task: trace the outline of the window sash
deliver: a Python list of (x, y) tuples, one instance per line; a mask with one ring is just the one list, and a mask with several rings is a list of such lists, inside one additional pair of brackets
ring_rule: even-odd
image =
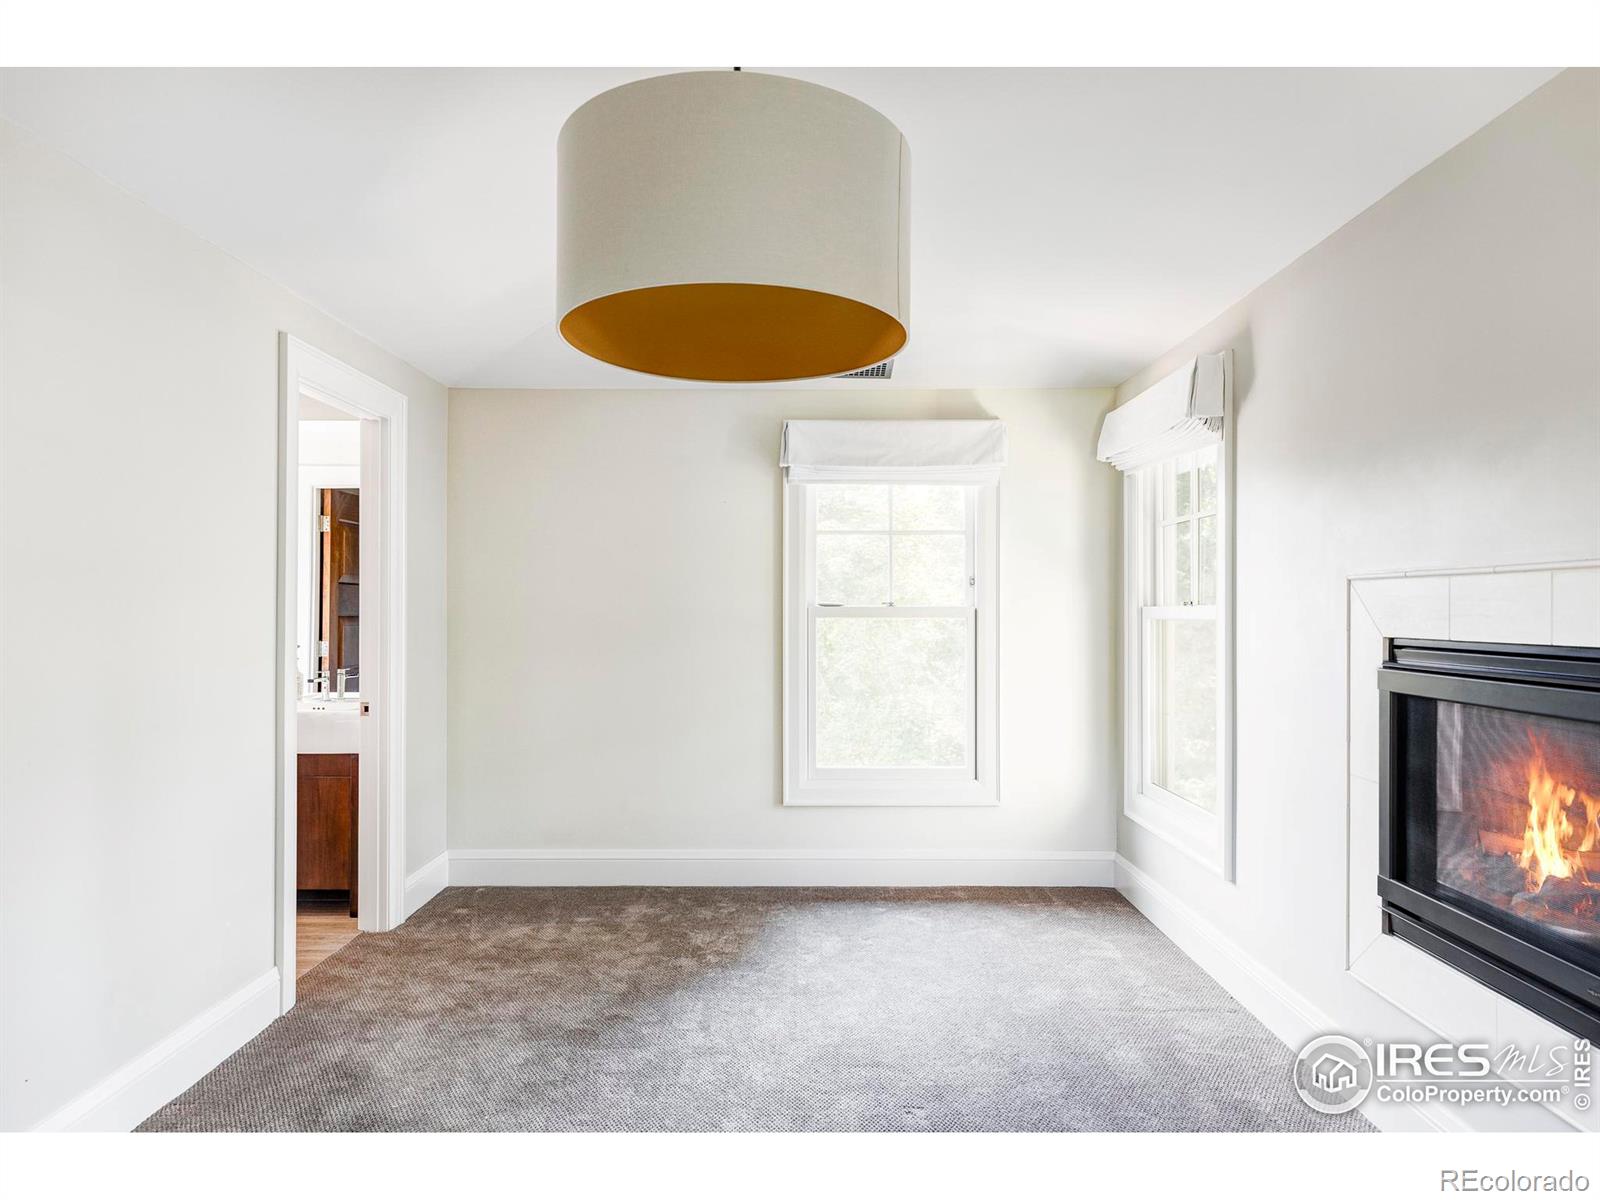
[[(809, 778), (820, 780), (927, 780), (970, 781), (976, 779), (976, 645), (977, 615), (975, 607), (916, 608), (888, 606), (848, 607), (813, 605), (808, 608), (806, 639), (807, 661), (807, 719), (806, 760)], [(818, 619), (896, 620), (935, 618), (960, 618), (967, 622), (967, 648), (963, 680), (963, 725), (966, 735), (962, 765), (954, 766), (821, 767), (817, 765), (816, 736), (818, 722), (816, 709), (817, 685), (816, 623)]]
[[(1156, 497), (1147, 519), (1153, 517), (1156, 530), (1153, 590), (1147, 602), (1183, 604), (1213, 603), (1202, 595), (1205, 576), (1201, 561), (1200, 523), (1208, 518), (1217, 524), (1220, 500), (1214, 487), (1210, 505), (1201, 508), (1200, 474), (1203, 459), (1215, 455), (1216, 466), (1220, 468), (1220, 447), (1192, 451), (1152, 464), (1146, 469), (1155, 482)], [(1180, 543), (1187, 549), (1189, 565), (1187, 588), (1179, 595), (1177, 563)], [(1175, 494), (1179, 477), (1187, 477), (1188, 495), (1187, 511), (1178, 514)], [(1217, 542), (1217, 561), (1210, 564), (1213, 594), (1223, 549)]]
[[(1158, 758), (1166, 742), (1166, 734), (1160, 709), (1164, 691), (1156, 677), (1161, 665), (1156, 649), (1161, 625), (1178, 621), (1206, 622), (1212, 624), (1214, 638), (1220, 634), (1216, 626), (1219, 609), (1214, 605), (1149, 605), (1141, 610), (1141, 645), (1143, 709), (1140, 736), (1142, 768), (1140, 786), (1145, 795), (1198, 814), (1209, 822), (1215, 814), (1198, 802), (1158, 783)], [(1218, 644), (1217, 728), (1218, 732), (1218, 761), (1216, 767), (1217, 807), (1221, 804), (1222, 673), (1220, 667), (1220, 638)]]
[[(802, 483), (787, 485), (803, 489), (805, 495), (804, 556), (805, 601), (808, 606), (817, 606), (816, 575), (816, 549), (818, 536), (871, 536), (888, 538), (888, 593), (884, 608), (904, 607), (909, 611), (932, 611), (922, 607), (898, 606), (894, 599), (894, 542), (897, 537), (909, 537), (964, 535), (965, 539), (965, 566), (969, 607), (975, 605), (977, 588), (976, 543), (976, 485), (948, 485), (962, 487), (965, 520), (965, 529), (934, 529), (894, 530), (893, 484), (885, 483), (881, 485), (889, 488), (888, 528), (845, 530), (818, 530), (816, 520), (817, 488), (826, 484)], [(826, 605), (829, 612), (844, 607), (864, 608), (869, 606), (844, 606)]]

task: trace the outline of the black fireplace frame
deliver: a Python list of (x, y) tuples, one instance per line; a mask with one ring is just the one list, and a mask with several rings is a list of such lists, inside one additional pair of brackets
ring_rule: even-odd
[(1600, 975), (1448, 902), (1408, 886), (1401, 877), (1405, 860), (1403, 801), (1404, 698), (1408, 696), (1463, 703), (1600, 724), (1600, 649), (1391, 638), (1384, 641), (1384, 660), (1379, 670), (1379, 873), (1376, 888), (1382, 900), (1383, 932), (1412, 944), (1574, 1034), (1600, 1045)]

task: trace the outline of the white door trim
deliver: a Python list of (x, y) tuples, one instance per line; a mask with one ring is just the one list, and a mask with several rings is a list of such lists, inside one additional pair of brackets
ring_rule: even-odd
[[(286, 333), (280, 333), (279, 487), (277, 597), (277, 721), (275, 959), (280, 975), (280, 1011), (288, 1011), (295, 999), (297, 697), (294, 682), (296, 672), (298, 492), (298, 407), (303, 394), (376, 424), (364, 428), (363, 448), (376, 447), (378, 461), (362, 477), (378, 481), (379, 500), (371, 505), (363, 494), (363, 560), (368, 559), (368, 515), (374, 516), (378, 585), (369, 592), (378, 602), (362, 619), (362, 757), (359, 806), (359, 926), (364, 930), (389, 930), (404, 920), (406, 620), (405, 606), (407, 397)], [(370, 562), (363, 561), (363, 574), (372, 574)]]

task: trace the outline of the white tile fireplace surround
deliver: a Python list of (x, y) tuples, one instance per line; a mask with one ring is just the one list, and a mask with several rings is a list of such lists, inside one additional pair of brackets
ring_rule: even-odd
[[(1527, 1046), (1570, 1041), (1569, 1034), (1413, 946), (1382, 933), (1380, 901), (1374, 885), (1378, 874), (1379, 772), (1379, 693), (1376, 680), (1386, 637), (1600, 647), (1600, 560), (1580, 562), (1357, 576), (1348, 579), (1349, 745), (1348, 970), (1357, 980), (1446, 1039), (1484, 1040)], [(1579, 1129), (1600, 1130), (1596, 1111), (1578, 1112), (1567, 1101), (1551, 1110)]]

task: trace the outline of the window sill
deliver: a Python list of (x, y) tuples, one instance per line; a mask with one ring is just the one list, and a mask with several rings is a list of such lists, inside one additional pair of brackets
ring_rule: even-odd
[(1132, 822), (1170, 845), (1208, 870), (1231, 882), (1233, 878), (1224, 854), (1225, 830), (1221, 813), (1208, 813), (1181, 799), (1169, 800), (1153, 797), (1140, 791), (1131, 791), (1124, 800), (1123, 813)]

